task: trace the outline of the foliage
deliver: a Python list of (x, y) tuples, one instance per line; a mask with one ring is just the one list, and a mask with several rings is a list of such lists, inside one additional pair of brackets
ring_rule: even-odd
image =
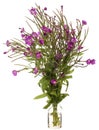
[[(28, 65), (21, 65), (23, 68), (19, 70), (13, 70), (12, 72), (14, 76), (16, 76), (18, 72), (25, 70), (29, 70), (30, 73), (34, 73), (35, 76), (41, 76), (41, 78), (38, 83), (39, 86), (42, 90), (42, 94), (39, 95), (34, 98), (38, 99), (46, 97), (48, 98), (47, 103), (44, 107), (44, 108), (48, 108), (51, 104), (56, 104), (60, 103), (63, 99), (69, 95), (67, 92), (69, 84), (69, 79), (72, 78), (72, 73), (74, 72), (74, 68), (77, 67), (85, 67), (89, 65), (90, 64), (95, 64), (95, 60), (94, 59), (82, 60), (83, 56), (83, 55), (86, 50), (83, 45), (88, 33), (88, 28), (86, 29), (87, 22), (84, 20), (80, 21), (79, 19), (76, 19), (76, 23), (75, 27), (73, 27), (74, 25), (70, 22), (71, 23), (68, 22), (66, 17), (63, 13), (63, 6), (61, 6), (61, 9), (54, 12), (54, 16), (51, 16), (47, 14), (47, 8), (42, 9), (40, 6), (36, 5), (36, 9), (32, 7), (29, 11), (32, 16), (32, 18), (27, 18), (29, 22), (28, 23), (29, 26), (31, 30), (31, 32), (27, 32), (24, 28), (20, 28), (21, 35), (21, 39), (17, 39), (7, 40), (6, 45), (8, 46), (9, 50), (3, 53), (5, 54), (9, 53), (9, 57), (13, 59), (12, 61), (15, 61), (20, 59), (24, 60), (28, 62)], [(62, 86), (63, 88), (65, 84), (66, 88), (64, 92), (62, 92)], [(38, 31), (34, 31), (34, 24)], [(31, 22), (33, 25), (32, 27), (30, 24)]]

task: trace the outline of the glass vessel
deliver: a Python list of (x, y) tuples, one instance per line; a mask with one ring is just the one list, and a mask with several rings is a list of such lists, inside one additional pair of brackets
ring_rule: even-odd
[(58, 104), (54, 104), (50, 107), (52, 108), (49, 108), (48, 113), (48, 128), (57, 128), (55, 129), (60, 128), (62, 127), (62, 112), (61, 114), (62, 107)]

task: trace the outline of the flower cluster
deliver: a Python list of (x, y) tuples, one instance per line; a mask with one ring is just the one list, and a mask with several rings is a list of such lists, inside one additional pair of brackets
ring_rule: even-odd
[[(13, 70), (12, 72), (15, 77), (20, 71), (24, 70), (28, 70), (36, 76), (41, 76), (41, 78), (38, 83), (38, 84), (41, 88), (43, 93), (34, 98), (37, 99), (45, 97), (48, 97), (47, 103), (44, 107), (44, 108), (48, 108), (51, 104), (55, 103), (57, 104), (61, 102), (66, 96), (68, 96), (67, 90), (69, 83), (68, 79), (71, 78), (75, 67), (85, 67), (91, 64), (95, 64), (95, 59), (90, 59), (83, 60), (83, 55), (86, 50), (83, 45), (88, 33), (88, 29), (86, 29), (87, 23), (85, 20), (80, 21), (79, 19), (76, 19), (76, 25), (77, 26), (73, 27), (72, 23), (69, 23), (63, 13), (63, 6), (61, 6), (61, 9), (56, 12), (54, 12), (54, 16), (51, 16), (47, 14), (47, 7), (42, 8), (36, 4), (36, 8), (32, 7), (29, 11), (33, 18), (32, 19), (28, 18), (29, 21), (33, 23), (37, 27), (38, 31), (34, 31), (32, 26), (29, 25), (31, 32), (27, 32), (24, 27), (20, 28), (21, 38), (20, 40), (16, 39), (11, 40), (7, 40), (6, 45), (9, 49), (8, 51), (4, 52), (4, 54), (5, 54), (9, 53), (9, 57), (13, 59), (13, 61), (19, 60), (20, 59), (24, 60), (28, 62), (28, 65), (21, 65), (23, 68), (19, 70)], [(64, 92), (61, 91), (64, 83), (65, 87), (66, 85), (66, 91)]]

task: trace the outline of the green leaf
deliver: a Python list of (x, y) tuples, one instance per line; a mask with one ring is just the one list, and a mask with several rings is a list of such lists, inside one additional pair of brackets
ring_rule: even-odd
[(41, 94), (35, 97), (34, 99), (40, 99), (46, 97), (48, 95), (45, 93), (43, 94)]
[(70, 70), (66, 73), (69, 74), (70, 74), (74, 72), (74, 69)]
[(62, 93), (61, 96), (64, 97), (69, 96), (69, 94), (67, 93)]
[(66, 92), (68, 89), (69, 85), (69, 81), (67, 80), (65, 80), (66, 84)]
[(51, 102), (48, 102), (47, 105), (44, 106), (43, 109), (47, 109), (51, 104)]
[(60, 95), (59, 102), (58, 103), (62, 101), (65, 97), (69, 96), (69, 94), (67, 93), (63, 93)]
[(72, 78), (72, 75), (68, 75), (70, 76), (66, 76), (66, 79)]
[(56, 91), (53, 91), (49, 94), (56, 96), (57, 96)]
[(38, 83), (41, 88), (43, 92), (46, 91), (49, 85), (49, 80), (46, 79), (46, 77), (44, 77), (38, 82), (40, 83)]

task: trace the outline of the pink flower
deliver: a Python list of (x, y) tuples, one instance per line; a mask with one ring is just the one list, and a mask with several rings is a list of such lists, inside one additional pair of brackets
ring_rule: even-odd
[(39, 41), (39, 42), (42, 46), (44, 43), (44, 39), (41, 38)]
[(87, 22), (84, 20), (82, 20), (82, 25), (87, 25)]
[(39, 59), (42, 57), (42, 53), (40, 52), (36, 52), (36, 58)]
[(56, 85), (57, 81), (55, 79), (51, 79), (50, 83), (53, 85)]
[(87, 65), (91, 65), (90, 64), (94, 65), (95, 63), (95, 59), (90, 59), (86, 60)]
[(91, 62), (92, 65), (94, 65), (96, 61), (94, 60), (96, 59), (92, 59)]
[(19, 71), (13, 70), (12, 73), (14, 76), (17, 76), (17, 72)]
[(36, 74), (38, 73), (38, 68), (36, 66), (33, 70), (33, 73)]
[(72, 39), (71, 37), (71, 42), (76, 43), (77, 41), (77, 40), (74, 36)]
[(32, 36), (35, 38), (37, 38), (39, 36), (36, 32), (32, 32)]
[(7, 40), (6, 43), (7, 46), (11, 45), (10, 44), (9, 40)]
[(31, 35), (27, 35), (24, 40), (25, 40), (25, 43), (30, 46), (34, 43), (34, 41)]
[(36, 8), (33, 8), (33, 7), (29, 10), (32, 15), (36, 16), (37, 12)]
[(41, 28), (44, 33), (51, 33), (52, 31), (49, 27), (43, 26), (41, 27), (43, 28)]

